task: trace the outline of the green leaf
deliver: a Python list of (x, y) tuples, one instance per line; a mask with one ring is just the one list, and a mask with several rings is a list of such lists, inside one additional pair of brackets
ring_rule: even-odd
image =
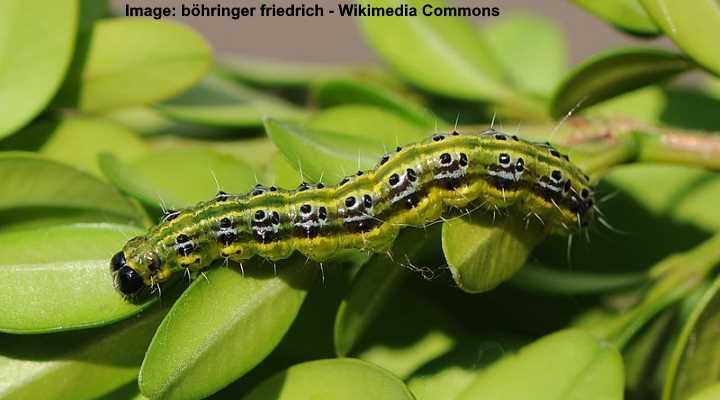
[(630, 91), (665, 80), (692, 68), (693, 64), (682, 56), (665, 50), (655, 49), (641, 49), (615, 49), (595, 55), (574, 69), (564, 80), (556, 90), (552, 99), (551, 112), (554, 117), (559, 118), (578, 108), (585, 108)]
[(215, 75), (208, 78), (179, 96), (155, 106), (161, 113), (180, 122), (214, 127), (229, 128), (241, 128), (262, 127), (264, 117), (271, 117), (286, 120), (297, 120), (305, 118), (305, 111), (285, 101), (244, 86), (221, 79)]
[(102, 157), (100, 161), (102, 170), (114, 184), (149, 207), (158, 208), (161, 202), (167, 207), (176, 208), (187, 207), (211, 198), (218, 192), (218, 184), (225, 192), (243, 193), (252, 188), (256, 183), (252, 169), (245, 163), (232, 156), (207, 149), (178, 149), (150, 152), (127, 165), (109, 156)]
[(396, 113), (406, 118), (415, 124), (429, 129), (433, 128), (438, 120), (431, 112), (416, 104), (412, 101), (382, 86), (373, 83), (350, 79), (322, 80), (312, 87), (312, 96), (315, 102), (321, 107), (329, 107), (348, 104), (364, 104), (376, 106)]
[(93, 330), (29, 336), (9, 335), (0, 335), (0, 374), (5, 382), (0, 389), (0, 396), (4, 399), (78, 399), (97, 398), (114, 391), (130, 382), (136, 385), (135, 379), (146, 348), (155, 330), (167, 309), (160, 307), (155, 307), (138, 318), (130, 320), (108, 327)]
[(206, 73), (211, 63), (211, 52), (204, 39), (185, 26), (173, 22), (126, 18), (99, 20), (88, 33), (79, 37), (79, 43), (70, 73), (53, 104), (58, 107), (75, 107), (85, 111), (93, 111), (152, 103), (169, 98), (190, 87)]
[(60, 86), (71, 61), (77, 26), (79, 6), (77, 0), (59, 0), (48, 3), (19, 0), (5, 0), (0, 3), (0, 105), (0, 138), (12, 133), (24, 125), (43, 110)]
[(318, 181), (321, 177), (329, 181), (337, 180), (358, 170), (373, 168), (383, 153), (398, 146), (414, 142), (426, 136), (427, 130), (412, 124), (396, 114), (365, 106), (344, 106), (328, 110), (318, 114), (307, 125), (300, 125), (271, 120), (266, 120), (265, 126), (268, 135), (293, 166), (309, 180)]
[(48, 119), (35, 123), (0, 143), (0, 149), (17, 149), (34, 151), (50, 159), (56, 160), (100, 176), (100, 170), (97, 159), (98, 155), (103, 152), (115, 152), (119, 159), (126, 161), (145, 153), (149, 148), (136, 134), (120, 125), (99, 118), (76, 116), (67, 116), (60, 119)]
[(576, 4), (591, 13), (618, 28), (637, 35), (648, 36), (654, 36), (660, 34), (660, 30), (644, 9), (639, 0), (606, 0), (602, 1), (586, 0), (571, 0)]
[(277, 276), (273, 276), (273, 266), (255, 261), (245, 275), (236, 267), (217, 268), (206, 272), (207, 278), (198, 278), (176, 303), (159, 328), (149, 348), (141, 370), (139, 380), (142, 393), (151, 398), (163, 397), (167, 399), (184, 398), (202, 398), (221, 389), (253, 368), (273, 350), (292, 323), (303, 301), (317, 269), (315, 265), (306, 265), (305, 258), (297, 255), (291, 260), (281, 264)]
[(714, 384), (706, 388), (689, 398), (689, 400), (712, 400), (717, 399), (720, 395), (720, 384)]
[(638, 0), (660, 28), (669, 37), (686, 53), (693, 59), (716, 75), (720, 75), (720, 54), (717, 50), (717, 43), (715, 39), (720, 36), (720, 4), (716, 1), (704, 1), (694, 2), (689, 8), (685, 2), (680, 2), (660, 0)]
[(53, 226), (42, 229), (0, 232), (0, 306), (4, 311), (0, 316), (0, 331), (16, 333), (39, 333), (78, 329), (109, 324), (137, 313), (152, 303), (154, 299), (141, 304), (134, 304), (124, 299), (114, 287), (108, 263), (113, 254), (120, 250), (127, 239), (142, 232), (136, 228), (109, 224), (78, 224), (65, 226)]
[(92, 210), (98, 215), (96, 220), (101, 222), (112, 216), (130, 221), (143, 221), (144, 215), (136, 207), (111, 186), (93, 176), (60, 163), (43, 158), (31, 153), (15, 152), (0, 153), (0, 174), (3, 178), (0, 182), (0, 211), (33, 208), (53, 209), (58, 214), (80, 210)]
[[(334, 328), (334, 341), (336, 353), (340, 356), (345, 356), (350, 353), (369, 326), (376, 318), (382, 310), (383, 306), (389, 301), (397, 289), (409, 275), (408, 266), (423, 262), (428, 258), (428, 247), (436, 243), (439, 232), (437, 223), (430, 232), (418, 229), (405, 229), (395, 241), (391, 250), (392, 260), (385, 254), (375, 254), (362, 268), (354, 278), (350, 289), (343, 299), (337, 311)], [(403, 265), (394, 265), (393, 260), (396, 260)]]
[[(361, 17), (359, 22), (365, 37), (386, 62), (392, 65), (402, 77), (425, 90), (441, 95), (469, 100), (495, 101), (509, 97), (509, 90), (502, 81), (501, 73), (483, 39), (467, 20), (461, 18), (443, 17), (427, 17), (420, 14), (416, 17), (397, 17), (391, 18)], [(361, 4), (377, 7), (396, 7), (401, 4), (408, 4), (421, 9), (424, 4), (439, 5), (434, 1), (429, 2), (411, 1), (394, 2), (387, 0), (363, 0)]]
[(716, 278), (712, 286), (708, 288), (694, 308), (685, 324), (679, 337), (675, 342), (673, 354), (670, 365), (667, 371), (663, 393), (663, 400), (682, 399), (687, 399), (697, 395), (709, 386), (716, 385), (720, 382), (720, 366), (718, 362), (720, 358), (720, 333), (717, 328), (720, 323), (720, 278)]
[(320, 79), (327, 79), (333, 77), (348, 76), (370, 68), (362, 66), (335, 64), (328, 64), (262, 59), (249, 57), (245, 55), (241, 56), (221, 56), (218, 62), (218, 67), (222, 74), (235, 80), (256, 86), (274, 88), (305, 87)]
[(90, 30), (96, 21), (107, 16), (108, 16), (109, 4), (109, 0), (79, 0), (79, 24), (78, 33), (84, 33)]
[(584, 331), (570, 329), (557, 332), (542, 338), (523, 348), (516, 354), (509, 355), (481, 372), (477, 378), (456, 399), (461, 400), (482, 398), (486, 400), (501, 399), (506, 400), (524, 399), (548, 400), (553, 399), (622, 400), (624, 383), (622, 359), (617, 350), (610, 344), (600, 341)]
[(603, 273), (585, 272), (581, 267), (571, 271), (567, 271), (530, 264), (521, 269), (510, 281), (512, 285), (521, 289), (540, 293), (567, 296), (572, 295), (588, 295), (629, 289), (647, 283), (649, 278), (646, 273)]
[(567, 48), (567, 42), (563, 33), (552, 20), (529, 14), (511, 14), (490, 22), (484, 29), (484, 35), (496, 56), (510, 76), (515, 85), (523, 90), (536, 95), (547, 97), (556, 86), (559, 80), (565, 73), (568, 61)]
[(413, 400), (413, 396), (402, 381), (387, 371), (370, 363), (356, 359), (348, 358), (344, 359), (330, 359), (311, 361), (295, 365), (275, 375), (263, 382), (247, 395), (242, 400), (263, 400), (267, 399), (286, 400), (300, 400), (304, 399), (323, 400), (343, 399), (350, 400), (371, 399), (380, 400), (400, 400), (404, 399)]
[(496, 220), (485, 213), (475, 213), (470, 215), (451, 219), (443, 223), (442, 236), (442, 247), (454, 280), (462, 290), (473, 293), (488, 291), (513, 276), (525, 263), (531, 251), (544, 237), (535, 223), (527, 225), (521, 220), (509, 217), (500, 217)]

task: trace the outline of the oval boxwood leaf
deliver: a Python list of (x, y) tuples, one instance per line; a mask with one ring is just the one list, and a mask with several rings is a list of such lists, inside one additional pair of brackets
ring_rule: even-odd
[(0, 174), (3, 178), (0, 182), (0, 211), (13, 209), (42, 208), (56, 209), (58, 213), (75, 210), (92, 210), (100, 215), (99, 221), (103, 221), (102, 214), (124, 218), (130, 221), (142, 221), (144, 216), (136, 207), (111, 186), (95, 177), (60, 163), (43, 158), (31, 153), (15, 152), (0, 153)]
[(30, 150), (41, 154), (48, 158), (62, 162), (99, 175), (100, 171), (97, 158), (101, 152), (114, 152), (121, 160), (127, 160), (138, 157), (150, 148), (135, 133), (120, 125), (99, 118), (75, 116), (68, 116), (61, 119), (48, 119), (35, 123), (0, 143), (0, 149), (7, 149)]
[(306, 87), (319, 79), (328, 79), (332, 77), (339, 77), (348, 76), (372, 67), (336, 64), (328, 64), (262, 59), (245, 56), (235, 56), (229, 55), (220, 57), (218, 67), (222, 74), (235, 80), (255, 86), (273, 88)]
[(622, 30), (635, 34), (645, 36), (654, 36), (660, 34), (660, 29), (650, 17), (638, 0), (607, 0), (603, 1), (583, 0), (571, 0), (576, 4), (589, 12)]
[(690, 8), (685, 2), (675, 2), (660, 0), (638, 0), (660, 28), (668, 36), (686, 53), (700, 64), (720, 77), (720, 53), (717, 49), (717, 44), (714, 39), (720, 36), (720, 4), (716, 1), (704, 1), (694, 2)]
[(692, 68), (693, 64), (681, 55), (664, 50), (656, 49), (614, 49), (594, 56), (575, 68), (565, 79), (556, 90), (553, 97), (551, 107), (551, 114), (557, 119), (578, 108), (585, 108), (616, 96), (669, 78)]
[(101, 158), (101, 166), (110, 180), (124, 191), (150, 207), (157, 208), (163, 203), (166, 207), (175, 208), (187, 207), (212, 198), (220, 189), (232, 193), (245, 193), (257, 183), (252, 168), (235, 157), (208, 149), (189, 148), (150, 152), (127, 165), (107, 155)]
[(347, 104), (366, 104), (376, 106), (396, 113), (408, 119), (419, 126), (423, 126), (429, 129), (435, 126), (438, 119), (427, 110), (408, 99), (380, 85), (364, 81), (348, 79), (336, 79), (320, 81), (312, 87), (312, 96), (315, 102), (321, 107), (329, 107)]
[(567, 296), (568, 295), (588, 295), (623, 290), (638, 286), (649, 282), (649, 276), (645, 273), (603, 273), (585, 272), (581, 267), (573, 271), (568, 271), (531, 264), (519, 270), (509, 283), (524, 290), (547, 294)]
[(714, 384), (706, 388), (689, 398), (689, 400), (714, 400), (720, 397), (720, 384)]
[[(514, 84), (525, 91), (541, 96), (547, 97), (564, 74), (567, 64), (567, 42), (562, 32), (555, 23), (548, 19), (528, 14), (506, 15), (499, 19), (494, 20), (484, 28), (484, 33), (497, 58), (508, 72)], [(527, 40), (530, 36), (534, 40)]]
[(104, 325), (136, 314), (155, 299), (137, 305), (125, 300), (114, 287), (108, 263), (113, 254), (120, 250), (127, 239), (142, 232), (136, 228), (110, 224), (78, 224), (74, 225), (46, 227), (42, 229), (22, 230), (0, 232), (0, 306), (4, 310), (0, 315), (0, 331), (16, 333), (42, 333)]
[(296, 120), (305, 118), (305, 111), (283, 100), (217, 77), (211, 76), (179, 96), (156, 106), (159, 111), (170, 118), (186, 123), (225, 128), (245, 128), (262, 126), (264, 117), (271, 117), (286, 120)]
[(343, 299), (337, 311), (334, 327), (334, 341), (336, 353), (340, 356), (348, 355), (363, 334), (380, 312), (382, 308), (409, 274), (409, 265), (414, 265), (428, 258), (428, 254), (424, 254), (430, 244), (436, 243), (439, 235), (439, 224), (435, 224), (429, 231), (409, 228), (404, 230), (395, 241), (391, 251), (392, 259), (386, 254), (374, 254), (353, 279), (350, 289)]
[(383, 153), (400, 145), (416, 141), (427, 135), (426, 129), (413, 124), (396, 114), (372, 107), (362, 106), (343, 106), (327, 110), (315, 116), (308, 124), (302, 125), (266, 119), (265, 128), (268, 135), (290, 163), (309, 180), (318, 181), (321, 177), (326, 181), (333, 182), (358, 170), (368, 169), (375, 166)]
[(199, 80), (207, 71), (211, 62), (211, 51), (202, 37), (183, 25), (174, 22), (127, 18), (99, 20), (88, 33), (80, 36), (78, 48), (69, 74), (53, 104), (59, 107), (75, 107), (85, 111), (91, 111), (153, 103), (173, 96), (186, 89)]
[(442, 234), (442, 247), (454, 280), (462, 290), (473, 293), (490, 290), (511, 277), (524, 265), (531, 251), (545, 236), (535, 224), (526, 225), (523, 221), (509, 217), (500, 217), (494, 221), (492, 216), (482, 212), (477, 212), (467, 216), (450, 219), (443, 223)]
[[(469, 100), (493, 101), (508, 97), (509, 89), (502, 83), (501, 73), (489, 49), (478, 32), (465, 19), (448, 17), (425, 17), (421, 11), (417, 17), (405, 18), (392, 18), (360, 17), (360, 25), (364, 34), (375, 50), (407, 80), (424, 89), (441, 95)], [(366, 6), (381, 7), (395, 7), (400, 4), (387, 0), (365, 0), (360, 3)], [(402, 1), (419, 9), (426, 3), (437, 6), (439, 2)], [(387, 40), (390, 36), (394, 40)]]
[(141, 369), (139, 381), (142, 393), (149, 397), (172, 399), (201, 398), (219, 390), (252, 369), (274, 349), (290, 326), (300, 308), (317, 269), (316, 265), (307, 265), (304, 257), (298, 255), (283, 263), (274, 277), (272, 265), (256, 263), (244, 275), (239, 268), (220, 267), (206, 273), (206, 279), (199, 277), (175, 304), (161, 325), (151, 343)]
[[(28, 122), (44, 108), (58, 89), (72, 58), (76, 34), (79, 9), (77, 0), (60, 0), (49, 3), (29, 2), (21, 0), (5, 0), (0, 5), (0, 105), (0, 138), (13, 132)], [(37, 25), (41, 20), (41, 30)]]
[(720, 278), (716, 278), (714, 284), (707, 289), (695, 306), (686, 322), (676, 343), (667, 372), (663, 392), (663, 400), (686, 399), (698, 395), (707, 387), (716, 384), (720, 381), (720, 371), (716, 366), (720, 357), (720, 333), (717, 328), (720, 323)]
[(108, 327), (92, 330), (28, 336), (12, 335), (0, 335), (0, 375), (7, 381), (0, 388), (0, 396), (4, 399), (81, 399), (98, 398), (130, 383), (137, 387), (136, 378), (138, 369), (153, 333), (168, 309), (163, 307), (154, 307), (139, 318), (130, 320)]
[(373, 364), (357, 359), (344, 358), (346, 359), (331, 359), (311, 361), (295, 365), (275, 375), (263, 382), (251, 391), (243, 400), (263, 400), (267, 399), (286, 400), (299, 400), (303, 399), (326, 400), (338, 399), (355, 400), (371, 398), (377, 400), (413, 400), (413, 396), (402, 381), (387, 371)]
[(623, 400), (624, 380), (622, 358), (618, 352), (612, 345), (601, 341), (581, 330), (567, 329), (544, 337), (522, 348), (518, 353), (509, 355), (481, 372), (477, 378), (456, 398), (457, 400), (482, 399), (524, 400), (530, 398), (540, 400), (562, 399), (613, 400)]

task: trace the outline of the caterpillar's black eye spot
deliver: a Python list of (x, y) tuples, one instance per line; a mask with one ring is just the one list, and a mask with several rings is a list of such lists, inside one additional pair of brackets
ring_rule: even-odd
[(255, 220), (257, 221), (261, 221), (265, 219), (266, 215), (266, 213), (262, 210), (257, 210), (255, 214)]
[(325, 187), (326, 186), (322, 183), (317, 183), (316, 187), (317, 189), (321, 189)]
[(379, 163), (381, 165), (385, 164), (390, 158), (390, 156), (386, 154), (387, 155), (383, 155)]
[(220, 220), (219, 225), (222, 228), (230, 228), (232, 227), (232, 223), (230, 219), (227, 217), (225, 217)]
[(567, 192), (571, 189), (572, 185), (571, 180), (569, 179), (565, 182), (564, 187), (564, 191)]
[(558, 151), (554, 149), (550, 149), (550, 154), (555, 157), (560, 157), (561, 155)]
[(403, 148), (399, 146), (397, 147), (396, 148), (396, 152), (400, 152), (402, 149)]
[(454, 136), (458, 136), (461, 134), (457, 131), (453, 131), (452, 134)]
[(324, 207), (319, 207), (318, 212), (318, 218), (325, 220), (327, 217), (327, 209)]
[(511, 159), (510, 155), (506, 153), (500, 153), (498, 159), (500, 164), (504, 166), (506, 166), (510, 165)]
[(445, 139), (445, 136), (443, 135), (434, 135), (432, 138), (433, 141), (437, 142), (441, 141)]
[(516, 161), (515, 168), (516, 172), (523, 172), (524, 170), (524, 161), (522, 158), (518, 158), (517, 163)]
[(190, 239), (187, 235), (183, 234), (179, 234), (176, 238), (176, 243), (185, 243), (189, 241)]
[(562, 175), (561, 171), (557, 170), (553, 170), (551, 173), (551, 177), (556, 181), (558, 181), (562, 180)]
[(111, 260), (111, 271), (116, 271), (123, 267), (127, 265), (126, 262), (125, 255), (124, 257), (124, 252), (120, 251), (113, 256)]
[(277, 191), (277, 187), (273, 186), (270, 186), (269, 189), (269, 191), (273, 192)]
[(355, 174), (358, 176), (362, 176), (364, 172), (363, 171), (359, 171)]
[(440, 163), (444, 165), (447, 165), (451, 163), (452, 162), (452, 158), (450, 154), (448, 153), (442, 153), (440, 156)]
[(272, 214), (271, 221), (271, 223), (276, 225), (280, 223), (280, 217), (279, 213), (274, 211)]
[(468, 166), (468, 158), (466, 154), (464, 153), (460, 153), (460, 157), (459, 162), (460, 166), (464, 167)]
[(507, 140), (507, 136), (503, 134), (495, 134), (495, 136), (494, 136), (496, 140), (500, 140), (502, 141)]
[(351, 207), (352, 207), (356, 204), (356, 200), (355, 197), (351, 196), (345, 199), (345, 205), (350, 208)]
[(414, 169), (410, 168), (409, 167), (406, 171), (406, 175), (407, 179), (411, 182), (413, 182), (417, 179), (417, 175)]
[(312, 208), (310, 204), (303, 204), (300, 208), (301, 212), (304, 214), (309, 214), (312, 210)]
[(365, 208), (371, 208), (373, 205), (373, 200), (371, 196), (367, 194), (366, 193), (363, 197), (363, 204)]
[(585, 188), (584, 189), (583, 188), (581, 192), (581, 196), (584, 200), (585, 199), (589, 196), (589, 191)]
[(399, 175), (395, 173), (389, 177), (388, 181), (391, 186), (394, 186), (398, 184), (400, 180)]
[(128, 266), (124, 266), (118, 270), (115, 276), (115, 284), (122, 294), (129, 296), (135, 295), (145, 286), (142, 277), (134, 270)]
[(514, 135), (512, 135), (511, 138), (515, 141), (519, 141), (519, 140), (518, 136)]

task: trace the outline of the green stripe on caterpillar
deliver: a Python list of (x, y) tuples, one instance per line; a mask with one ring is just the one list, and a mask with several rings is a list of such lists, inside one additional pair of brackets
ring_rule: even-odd
[(487, 211), (521, 213), (527, 220), (539, 220), (548, 234), (571, 234), (583, 229), (595, 219), (594, 193), (588, 177), (564, 155), (547, 143), (534, 143), (492, 129), (476, 134), (461, 134), (455, 131), (445, 134), (436, 134), (424, 141), (397, 149), (384, 155), (375, 169), (348, 176), (335, 186), (302, 184), (293, 191), (258, 185), (248, 193), (239, 195), (220, 192), (211, 200), (181, 211), (170, 211), (146, 235), (133, 238), (110, 261), (116, 287), (124, 296), (135, 296), (183, 271), (199, 271), (219, 259), (242, 261), (257, 255), (275, 261), (287, 258), (297, 250), (312, 260), (322, 262), (340, 250), (351, 248), (382, 252), (391, 246), (402, 227), (423, 225), (438, 219), (446, 208), (480, 208)]

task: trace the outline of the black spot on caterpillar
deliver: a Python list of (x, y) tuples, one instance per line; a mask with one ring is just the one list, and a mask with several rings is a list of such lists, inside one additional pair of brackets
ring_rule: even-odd
[(437, 134), (420, 143), (405, 146), (383, 156), (375, 169), (347, 176), (335, 187), (303, 183), (293, 191), (258, 185), (246, 194), (219, 193), (211, 200), (187, 209), (170, 212), (145, 235), (133, 238), (112, 258), (111, 265), (116, 286), (123, 295), (132, 296), (185, 270), (202, 270), (218, 259), (241, 261), (257, 255), (273, 261), (288, 258), (295, 250), (320, 263), (342, 249), (355, 248), (378, 252), (389, 249), (402, 226), (422, 225), (437, 220), (447, 207), (461, 208), (472, 207), (494, 212), (521, 213), (525, 218), (541, 220), (548, 234), (571, 234), (582, 229), (594, 220), (594, 192), (587, 176), (551, 145), (530, 142), (492, 130), (475, 134)]

